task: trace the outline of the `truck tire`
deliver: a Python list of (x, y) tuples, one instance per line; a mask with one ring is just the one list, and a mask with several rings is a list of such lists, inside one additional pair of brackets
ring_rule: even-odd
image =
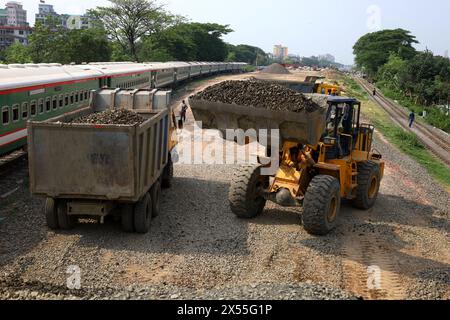
[(134, 209), (132, 204), (122, 204), (121, 207), (121, 220), (122, 230), (125, 232), (129, 233), (133, 233), (135, 232), (134, 223)]
[(159, 216), (160, 214), (161, 194), (162, 193), (161, 184), (160, 180), (158, 180), (152, 187), (150, 191), (151, 198), (152, 204), (152, 217), (155, 218)]
[(47, 198), (45, 203), (44, 210), (45, 213), (47, 226), (52, 230), (56, 230), (59, 229), (58, 219), (56, 201), (52, 198)]
[(169, 155), (169, 159), (167, 164), (163, 172), (161, 183), (162, 188), (167, 189), (172, 187), (172, 182), (174, 174), (174, 165), (170, 153)]
[(341, 204), (340, 184), (338, 180), (332, 176), (320, 175), (313, 178), (308, 188), (304, 199), (302, 220), (305, 230), (312, 235), (322, 236), (326, 235), (333, 230), (336, 226), (339, 215)]
[(236, 172), (232, 181), (229, 193), (229, 201), (231, 210), (238, 218), (249, 219), (259, 216), (263, 211), (266, 204), (266, 199), (262, 196), (261, 191), (269, 185), (269, 176), (261, 176), (261, 165), (254, 165), (252, 166), (246, 166), (242, 167)]
[(381, 182), (381, 178), (380, 167), (375, 162), (369, 161), (359, 164), (358, 165), (358, 184), (356, 197), (353, 201), (353, 205), (357, 208), (363, 210), (367, 210), (373, 207), (378, 197)]
[(150, 194), (147, 192), (143, 198), (135, 205), (134, 210), (134, 225), (136, 233), (145, 234), (149, 232), (152, 218), (152, 203)]
[(70, 230), (74, 228), (75, 226), (76, 218), (73, 216), (69, 216), (67, 210), (67, 205), (66, 201), (58, 201), (57, 207), (57, 211), (59, 226), (62, 230)]

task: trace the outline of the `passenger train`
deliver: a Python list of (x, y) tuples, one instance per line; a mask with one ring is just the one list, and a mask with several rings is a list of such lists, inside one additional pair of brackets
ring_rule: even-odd
[(198, 77), (203, 77), (221, 73), (243, 71), (245, 63), (186, 62), (150, 63), (108, 62), (110, 63), (94, 63), (79, 65), (42, 64), (22, 64), (0, 65), (0, 156), (25, 146), (27, 142), (27, 135), (26, 122), (31, 119), (38, 121), (42, 121), (88, 105), (91, 91), (106, 87), (127, 89), (160, 88), (172, 87), (178, 83)]

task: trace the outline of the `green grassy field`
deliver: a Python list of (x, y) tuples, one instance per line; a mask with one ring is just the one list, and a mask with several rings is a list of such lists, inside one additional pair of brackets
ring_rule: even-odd
[(400, 149), (404, 153), (412, 158), (425, 168), (432, 177), (450, 191), (450, 171), (444, 163), (443, 163), (430, 152), (424, 146), (414, 133), (405, 131), (393, 122), (385, 111), (370, 100), (366, 92), (351, 78), (346, 78), (344, 84), (347, 94), (360, 100), (363, 104), (363, 116), (369, 119), (379, 132), (391, 143)]

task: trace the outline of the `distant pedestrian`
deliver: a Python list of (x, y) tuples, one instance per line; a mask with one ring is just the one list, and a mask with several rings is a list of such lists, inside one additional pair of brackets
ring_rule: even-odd
[(409, 116), (409, 127), (412, 128), (415, 120), (415, 114), (413, 110)]
[(181, 109), (180, 114), (181, 120), (184, 124), (186, 122), (186, 118), (188, 107), (185, 102), (185, 100), (182, 101)]
[(375, 88), (373, 90), (373, 96), (376, 96), (377, 94), (377, 92)]

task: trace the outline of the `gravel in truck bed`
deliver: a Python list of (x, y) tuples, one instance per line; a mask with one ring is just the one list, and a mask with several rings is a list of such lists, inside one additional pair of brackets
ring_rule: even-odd
[(251, 106), (259, 108), (263, 108), (274, 111), (280, 111), (301, 112), (305, 110), (312, 113), (321, 107), (310, 98), (298, 92), (276, 84), (260, 81), (250, 80), (252, 81), (226, 81), (207, 88), (203, 91), (191, 97), (191, 99), (197, 99), (228, 104)]
[(116, 125), (133, 125), (145, 123), (146, 119), (135, 112), (123, 109), (118, 110), (108, 110), (101, 112), (92, 114), (72, 120), (70, 123), (75, 124), (102, 124), (107, 125), (111, 124)]

